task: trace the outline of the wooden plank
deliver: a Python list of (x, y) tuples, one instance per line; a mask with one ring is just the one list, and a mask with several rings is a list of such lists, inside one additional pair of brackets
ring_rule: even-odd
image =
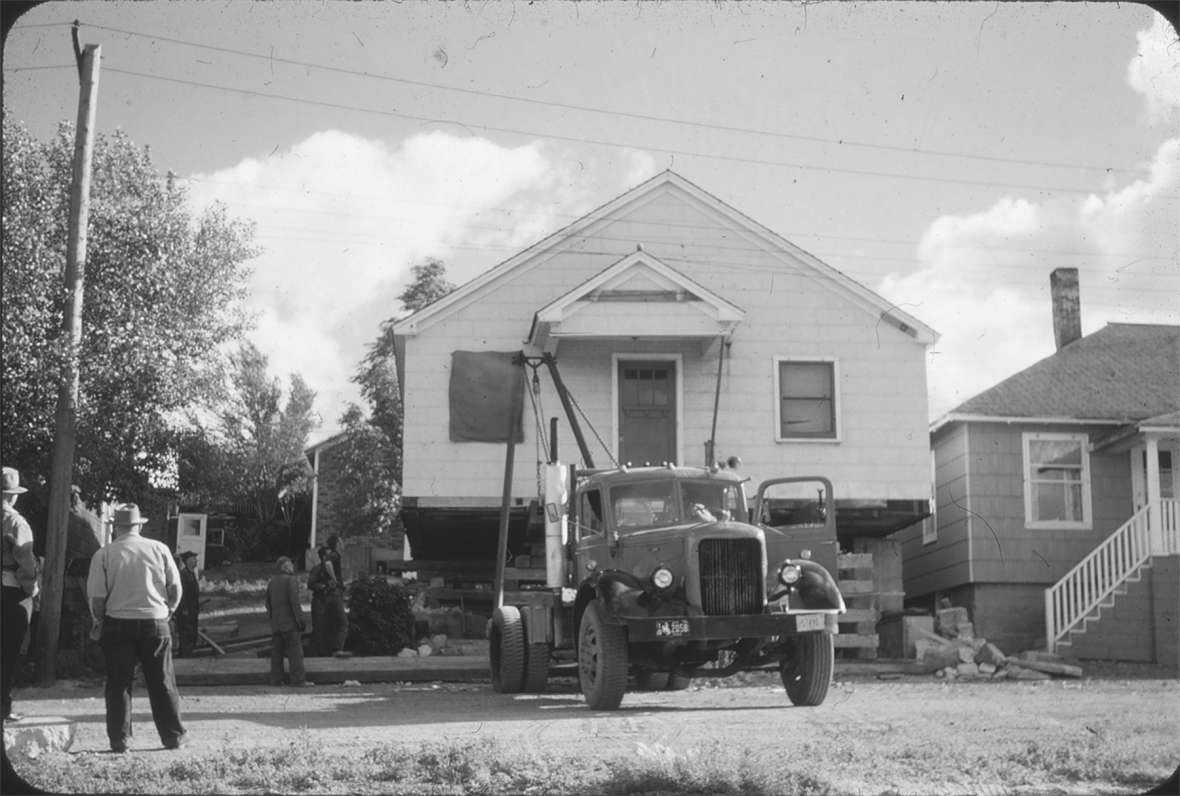
[(844, 580), (838, 580), (838, 586), (843, 596), (860, 594), (864, 595), (875, 594), (874, 586), (872, 580)]
[(1037, 660), (1029, 660), (1023, 659), (1009, 659), (1008, 664), (1051, 674), (1060, 675), (1077, 678), (1082, 677), (1083, 671), (1081, 667), (1069, 664)]
[(838, 616), (838, 623), (867, 622), (876, 622), (879, 618), (878, 612), (872, 608), (848, 608), (844, 614)]
[(837, 566), (838, 570), (853, 570), (873, 567), (873, 555), (870, 553), (850, 553), (837, 555)]
[(833, 636), (834, 646), (837, 648), (875, 648), (879, 645), (879, 638), (877, 634), (846, 634), (842, 633), (837, 635)]

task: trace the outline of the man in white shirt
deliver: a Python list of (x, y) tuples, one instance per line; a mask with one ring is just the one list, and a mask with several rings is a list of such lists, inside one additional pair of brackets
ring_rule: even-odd
[(140, 531), (147, 518), (141, 516), (137, 505), (129, 503), (117, 507), (113, 513), (114, 540), (93, 555), (89, 571), (87, 589), (95, 622), (99, 624), (106, 669), (105, 701), (108, 738), (113, 752), (125, 752), (132, 733), (132, 688), (137, 662), (142, 668), (156, 728), (164, 748), (177, 749), (189, 741), (180, 716), (180, 700), (173, 666), (169, 618), (181, 601), (181, 589), (179, 571), (168, 547), (161, 542), (143, 537)]

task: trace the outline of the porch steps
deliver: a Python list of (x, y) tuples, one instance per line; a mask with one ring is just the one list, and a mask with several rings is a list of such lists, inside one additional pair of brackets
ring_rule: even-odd
[(1092, 625), (1097, 625), (1101, 622), (1104, 611), (1114, 608), (1119, 598), (1127, 594), (1129, 585), (1143, 581), (1143, 571), (1152, 568), (1153, 558), (1149, 558), (1121, 581), (1119, 585), (1085, 616), (1081, 619), (1080, 623), (1069, 631), (1066, 636), (1057, 642), (1057, 646), (1061, 652), (1068, 654), (1071, 650), (1074, 637), (1084, 635)]

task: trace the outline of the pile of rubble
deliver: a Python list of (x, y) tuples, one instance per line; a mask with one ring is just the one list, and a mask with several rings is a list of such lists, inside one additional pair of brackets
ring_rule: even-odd
[(936, 610), (935, 634), (918, 628), (919, 639), (915, 641), (916, 656), (924, 671), (933, 672), (936, 677), (947, 680), (964, 679), (989, 679), (1046, 680), (1055, 677), (1081, 678), (1082, 667), (1067, 662), (1060, 656), (1040, 650), (1025, 651), (1010, 657), (985, 639), (975, 637), (973, 624), (969, 621), (967, 609), (960, 607), (946, 607)]

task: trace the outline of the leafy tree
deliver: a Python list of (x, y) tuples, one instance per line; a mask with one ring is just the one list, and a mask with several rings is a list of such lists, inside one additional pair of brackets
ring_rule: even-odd
[(317, 422), (313, 407), (315, 395), (298, 373), (291, 374), (285, 404), (282, 383), (268, 374), (268, 358), (247, 341), (232, 358), (227, 396), (213, 423), (194, 423), (200, 430), (192, 432), (186, 441), (180, 461), (180, 480), (188, 500), (213, 504), (229, 500), (250, 505), (262, 532), (278, 530), (288, 535), (284, 549), (290, 549), (290, 535), (297, 498), (310, 492), (312, 473), (303, 451)]
[(416, 312), (443, 297), (455, 289), (455, 285), (448, 281), (445, 276), (445, 264), (436, 258), (428, 258), (425, 263), (413, 266), (411, 271), (413, 276), (412, 281), (398, 297), (406, 309), (412, 312)]
[[(343, 535), (382, 534), (400, 530), (399, 524), (403, 411), (396, 368), (393, 326), (395, 318), (382, 322), (380, 333), (369, 349), (353, 377), (368, 405), (369, 414), (356, 405), (349, 405), (340, 419), (345, 437), (334, 457), (339, 466), (337, 485), (331, 508), (334, 529)], [(413, 279), (398, 298), (408, 311), (417, 311), (451, 292), (455, 287), (445, 277), (445, 264), (432, 258), (412, 269)]]
[[(170, 470), (175, 458), (178, 422), (184, 410), (212, 399), (218, 391), (218, 375), (224, 363), (218, 352), (242, 336), (248, 322), (242, 308), (249, 277), (248, 263), (256, 254), (253, 225), (229, 218), (219, 205), (194, 218), (182, 188), (156, 171), (147, 148), (139, 148), (121, 131), (95, 139), (85, 272), (79, 401), (76, 418), (75, 483), (94, 498), (138, 497), (149, 491), (159, 474)], [(3, 459), (34, 477), (49, 472), (57, 393), (63, 362), (62, 320), (66, 297), (63, 287), (74, 136), (71, 124), (62, 124), (54, 141), (38, 143), (18, 121), (3, 117), (3, 287), (2, 351)]]

